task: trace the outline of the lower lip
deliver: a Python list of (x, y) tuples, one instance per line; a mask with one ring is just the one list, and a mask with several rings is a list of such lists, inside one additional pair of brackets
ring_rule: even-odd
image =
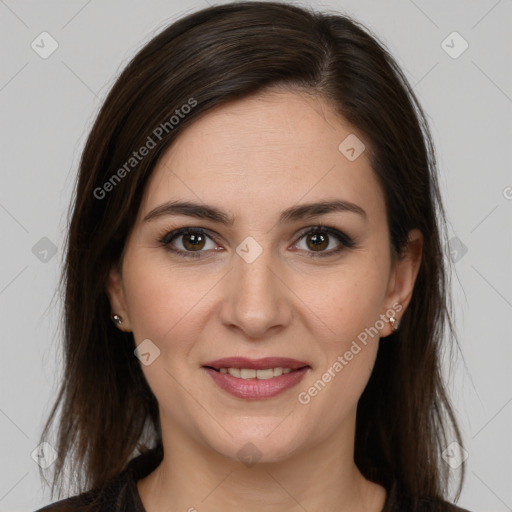
[(211, 376), (213, 380), (220, 388), (234, 396), (240, 398), (254, 400), (269, 398), (273, 397), (289, 389), (299, 383), (310, 368), (305, 367), (280, 376), (269, 379), (247, 379), (237, 378), (227, 374), (223, 374), (209, 368), (203, 367), (204, 370)]

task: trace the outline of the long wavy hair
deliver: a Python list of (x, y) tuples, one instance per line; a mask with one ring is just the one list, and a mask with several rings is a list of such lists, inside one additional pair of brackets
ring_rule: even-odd
[[(239, 2), (215, 6), (185, 16), (164, 29), (139, 51), (121, 73), (106, 98), (90, 132), (81, 157), (66, 241), (66, 257), (60, 284), (64, 306), (63, 341), (64, 375), (40, 440), (47, 441), (53, 431), (58, 458), (53, 465), (51, 493), (74, 484), (73, 493), (103, 487), (137, 455), (162, 444), (157, 402), (146, 381), (134, 352), (133, 334), (119, 331), (111, 321), (105, 281), (112, 266), (119, 263), (126, 240), (134, 223), (146, 183), (159, 159), (185, 128), (215, 107), (268, 89), (301, 90), (325, 99), (339, 115), (364, 135), (370, 162), (384, 192), (392, 252), (399, 255), (406, 245), (408, 232), (417, 227), (424, 236), (422, 260), (409, 307), (401, 319), (401, 328), (380, 345), (374, 370), (358, 404), (354, 459), (363, 476), (388, 488), (396, 481), (400, 493), (414, 501), (421, 497), (446, 498), (450, 469), (440, 454), (452, 440), (463, 443), (442, 376), (441, 358), (445, 348), (457, 342), (449, 290), (448, 260), (445, 256), (446, 222), (438, 182), (435, 155), (428, 124), (415, 95), (399, 66), (376, 36), (347, 16), (274, 2)], [(118, 172), (151, 135), (157, 145), (127, 173)], [(464, 474), (462, 467), (457, 496), (461, 491)], [(181, 112), (178, 124), (169, 119)]]

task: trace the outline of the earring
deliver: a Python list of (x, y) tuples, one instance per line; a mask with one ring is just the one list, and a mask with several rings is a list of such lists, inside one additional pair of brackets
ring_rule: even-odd
[(400, 322), (401, 321), (393, 316), (389, 318), (389, 320), (392, 326), (392, 328), (394, 332), (398, 330)]
[(116, 314), (113, 314), (111, 317), (112, 321), (118, 326), (122, 325), (122, 323), (123, 321), (121, 316)]

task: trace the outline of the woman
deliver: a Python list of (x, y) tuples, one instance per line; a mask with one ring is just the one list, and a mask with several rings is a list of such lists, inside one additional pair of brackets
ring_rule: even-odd
[(429, 129), (413, 92), (394, 60), (369, 32), (347, 17), (268, 2), (243, 2), (211, 7), (178, 20), (148, 43), (124, 70), (104, 103), (83, 152), (68, 242), (65, 272), (65, 379), (41, 439), (46, 439), (61, 407), (52, 492), (63, 484), (65, 467), (80, 480), (76, 495), (40, 510), (106, 511), (217, 510), (457, 511), (446, 499), (450, 468), (441, 454), (463, 444), (440, 373), (440, 355), (446, 326), (452, 334), (442, 243), (444, 219)]

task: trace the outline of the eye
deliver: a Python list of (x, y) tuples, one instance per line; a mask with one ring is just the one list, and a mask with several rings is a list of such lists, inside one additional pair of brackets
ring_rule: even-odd
[[(167, 250), (181, 257), (190, 258), (195, 258), (206, 257), (203, 253), (207, 251), (219, 251), (223, 249), (218, 246), (205, 229), (187, 227), (164, 233), (159, 238), (159, 242)], [(307, 257), (327, 257), (338, 253), (344, 250), (355, 246), (354, 241), (347, 235), (336, 229), (323, 226), (314, 226), (301, 234), (299, 241), (295, 243), (293, 247), (296, 248), (303, 239), (305, 243), (305, 247), (297, 247), (306, 253)], [(325, 250), (334, 244), (335, 247), (327, 251)]]
[[(167, 233), (158, 241), (168, 250), (182, 257), (193, 257), (197, 258), (202, 256), (203, 249), (206, 250), (219, 250), (210, 235), (207, 234), (206, 231), (200, 228), (182, 228)], [(210, 243), (210, 247), (208, 247), (208, 240)]]
[[(354, 247), (355, 244), (351, 238), (337, 229), (331, 228), (324, 226), (316, 226), (301, 234), (299, 241), (294, 246), (298, 246), (300, 241), (304, 240), (305, 249), (301, 248), (307, 252), (309, 257), (326, 257), (340, 252), (345, 249)], [(324, 250), (331, 246), (332, 248), (333, 243), (335, 247), (328, 251)]]

